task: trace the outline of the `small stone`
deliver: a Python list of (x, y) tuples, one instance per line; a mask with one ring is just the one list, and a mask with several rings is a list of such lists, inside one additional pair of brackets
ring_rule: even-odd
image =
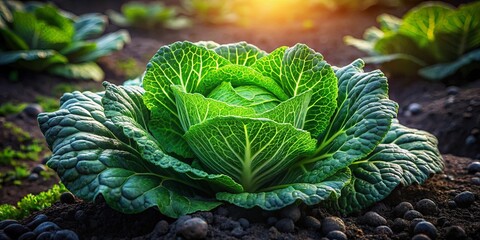
[(316, 218), (312, 216), (306, 216), (303, 220), (304, 226), (311, 229), (315, 229), (316, 230), (321, 229), (321, 222)]
[(383, 226), (379, 226), (375, 228), (374, 232), (377, 234), (385, 235), (389, 237), (393, 235), (393, 232), (391, 228), (385, 225), (381, 225)]
[(448, 207), (451, 209), (458, 207), (457, 206), (456, 202), (453, 200), (449, 200), (447, 203)]
[(34, 173), (39, 174), (44, 171), (46, 171), (46, 167), (42, 164), (37, 164), (31, 171), (31, 173)]
[(480, 162), (476, 161), (475, 161), (471, 163), (470, 163), (467, 168), (468, 173), (470, 174), (474, 174), (478, 172), (480, 172)]
[(343, 220), (337, 217), (327, 217), (323, 219), (321, 223), (322, 227), (322, 233), (325, 235), (332, 231), (339, 230), (337, 231), (345, 232), (346, 230), (345, 224), (344, 224)]
[(44, 214), (40, 214), (36, 216), (35, 216), (33, 220), (29, 223), (26, 226), (30, 228), (30, 229), (34, 229), (39, 225), (44, 222), (48, 221), (48, 217)]
[(289, 218), (281, 218), (275, 225), (275, 227), (281, 232), (287, 233), (291, 233), (294, 232), (295, 226), (293, 220)]
[(178, 227), (177, 232), (181, 235), (186, 239), (205, 239), (207, 235), (208, 231), (208, 225), (203, 219), (196, 217), (189, 219), (184, 222), (179, 226)]
[(63, 203), (67, 204), (71, 204), (75, 203), (75, 196), (70, 192), (65, 192), (60, 195), (60, 201)]
[(162, 236), (168, 233), (169, 229), (169, 225), (167, 221), (164, 220), (160, 220), (155, 226), (153, 232), (154, 232), (156, 236)]
[(472, 192), (468, 191), (465, 191), (459, 194), (454, 197), (454, 200), (457, 206), (461, 208), (467, 208), (472, 204), (473, 204), (475, 200), (475, 196)]
[(402, 218), (396, 218), (391, 226), (391, 229), (396, 232), (401, 232), (405, 230), (408, 226), (408, 221)]
[(453, 95), (449, 96), (448, 96), (444, 103), (445, 107), (447, 107), (455, 103), (455, 96), (451, 96)]
[(79, 240), (79, 239), (78, 235), (74, 232), (70, 230), (60, 230), (54, 233), (54, 235), (53, 240)]
[(32, 118), (36, 118), (42, 111), (43, 113), (43, 108), (38, 104), (30, 104), (22, 110), (28, 116)]
[(408, 210), (413, 210), (414, 208), (412, 204), (408, 202), (400, 202), (393, 210), (393, 215), (396, 217), (403, 217)]
[(431, 238), (432, 239), (436, 239), (438, 236), (438, 231), (436, 227), (431, 223), (426, 221), (420, 221), (415, 227), (413, 233), (416, 234), (424, 234)]
[(415, 204), (415, 209), (424, 215), (433, 215), (431, 216), (437, 215), (439, 210), (436, 203), (430, 199), (422, 199)]
[(250, 223), (247, 219), (243, 218), (239, 218), (238, 221), (243, 229), (249, 228), (250, 224)]
[(419, 211), (415, 210), (409, 210), (404, 214), (403, 218), (410, 221), (416, 218), (423, 218), (423, 216)]
[(419, 222), (425, 221), (425, 219), (421, 218), (416, 218), (412, 220), (411, 220), (409, 228), (409, 232), (412, 233), (413, 233), (414, 230), (416, 226)]
[(472, 184), (476, 185), (480, 185), (480, 178), (478, 177), (473, 177), (471, 180)]
[(422, 111), (422, 106), (418, 103), (412, 103), (408, 105), (408, 111), (413, 115), (417, 115), (421, 113)]
[(268, 217), (266, 221), (266, 222), (268, 226), (272, 226), (276, 224), (275, 223), (279, 220), (275, 217)]
[(293, 220), (293, 222), (297, 222), (301, 217), (301, 212), (297, 205), (291, 205), (282, 209), (280, 213), (281, 217), (285, 218), (289, 218)]
[(44, 232), (49, 232), (57, 230), (60, 230), (60, 227), (54, 223), (52, 222), (46, 221), (48, 222), (44, 222), (37, 226), (33, 231), (36, 235), (39, 235)]
[(15, 239), (19, 238), (21, 235), (25, 233), (30, 231), (27, 227), (23, 225), (18, 223), (14, 223), (9, 225), (3, 229), (4, 233), (9, 237)]
[(0, 240), (11, 240), (11, 238), (6, 235), (3, 231), (0, 231)]
[(274, 226), (273, 226), (269, 228), (269, 239), (278, 239), (281, 234)]
[(451, 226), (446, 229), (445, 239), (448, 240), (467, 239), (467, 235), (464, 229), (459, 226)]
[(246, 233), (243, 229), (242, 227), (237, 227), (231, 231), (231, 235), (237, 238), (240, 238), (246, 234)]
[(330, 231), (326, 236), (328, 239), (332, 240), (336, 239), (334, 240), (348, 240), (348, 239), (345, 233), (341, 231), (335, 230), (334, 231)]
[(32, 240), (36, 239), (36, 237), (35, 233), (34, 233), (30, 231), (28, 232), (27, 232), (21, 235), (18, 239), (19, 240)]
[(37, 180), (39, 179), (39, 175), (36, 173), (31, 173), (27, 178), (27, 180), (32, 182)]
[(219, 227), (222, 230), (232, 230), (237, 227), (241, 227), (240, 223), (238, 221), (230, 220), (232, 219), (227, 219), (227, 220), (221, 223)]
[(465, 140), (465, 144), (468, 145), (474, 145), (477, 141), (476, 137), (472, 135), (469, 135)]
[(51, 240), (53, 236), (54, 233), (52, 232), (45, 232), (41, 233), (41, 234), (37, 236), (36, 240)]
[(18, 221), (16, 220), (7, 219), (7, 220), (0, 221), (0, 230), (2, 230), (6, 227), (12, 224), (18, 223)]
[(48, 161), (51, 157), (52, 156), (48, 156), (43, 158), (42, 157), (41, 164), (46, 165)]
[(414, 236), (410, 239), (413, 240), (431, 240), (431, 238), (424, 234), (418, 234)]
[(372, 227), (378, 227), (376, 226), (386, 225), (387, 223), (386, 219), (377, 213), (372, 211), (370, 211), (366, 213), (361, 217), (359, 219), (360, 224), (366, 224)]
[(459, 87), (455, 86), (450, 86), (446, 88), (446, 91), (448, 95), (457, 95), (459, 93), (460, 89)]

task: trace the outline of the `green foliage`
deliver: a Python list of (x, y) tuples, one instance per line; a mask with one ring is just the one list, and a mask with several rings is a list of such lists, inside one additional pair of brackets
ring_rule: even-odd
[(137, 61), (133, 58), (125, 58), (127, 59), (122, 59), (117, 61), (116, 65), (119, 70), (124, 74), (127, 79), (131, 79), (135, 78), (139, 76), (143, 73), (144, 69), (138, 65)]
[(35, 98), (35, 101), (41, 106), (44, 111), (48, 112), (57, 110), (60, 106), (60, 101), (56, 98), (45, 96), (40, 96), (40, 95)]
[(321, 54), (300, 43), (292, 47), (281, 47), (269, 53), (244, 42), (222, 45), (211, 42), (178, 42), (160, 48), (147, 65), (147, 69), (141, 80), (130, 81), (124, 87), (104, 82), (105, 91), (100, 93), (84, 92), (66, 93), (62, 98), (61, 110), (51, 113), (42, 113), (38, 118), (39, 124), (53, 153), (47, 164), (57, 172), (65, 186), (81, 198), (92, 202), (100, 193), (110, 206), (125, 213), (136, 213), (155, 206), (165, 215), (175, 217), (192, 212), (213, 209), (225, 201), (245, 208), (258, 207), (268, 210), (279, 209), (296, 202), (303, 202), (309, 205), (322, 203), (331, 205), (343, 212), (357, 211), (384, 198), (399, 185), (422, 184), (430, 175), (442, 170), (443, 164), (435, 137), (427, 133), (401, 126), (396, 120), (397, 104), (388, 98), (387, 80), (381, 71), (364, 72), (362, 59), (341, 68), (330, 67)]
[(42, 192), (37, 195), (29, 194), (21, 199), (16, 205), (4, 204), (0, 205), (0, 220), (11, 219), (20, 219), (24, 218), (35, 211), (38, 211), (51, 206), (51, 205), (59, 200), (61, 193), (68, 191), (63, 184), (58, 184), (60, 185), (55, 185), (50, 189), (46, 191)]
[(234, 11), (234, 6), (238, 4), (238, 1), (212, 0), (182, 0), (182, 6), (187, 15), (192, 17), (201, 22), (215, 24), (228, 23), (232, 23), (236, 21), (237, 17)]
[(0, 105), (0, 116), (7, 116), (7, 115), (20, 113), (27, 105), (26, 103), (18, 103), (18, 104), (10, 102), (7, 102)]
[(176, 30), (192, 26), (189, 18), (182, 16), (180, 16), (177, 8), (173, 6), (166, 6), (162, 1), (156, 1), (145, 3), (132, 1), (122, 5), (121, 13), (111, 10), (107, 12), (110, 18), (114, 24), (125, 27), (131, 27), (151, 29), (162, 27)]
[(370, 28), (365, 31), (363, 40), (347, 36), (344, 41), (373, 56), (366, 59), (367, 62), (381, 64), (388, 70), (396, 73), (409, 75), (416, 74), (430, 80), (445, 80), (458, 72), (466, 76), (480, 64), (480, 13), (480, 2), (465, 4), (456, 9), (449, 5), (439, 2), (428, 2), (415, 7), (405, 14), (402, 20), (387, 14), (379, 15), (378, 20), (381, 29), (374, 27)]
[(12, 70), (26, 70), (44, 72), (69, 78), (92, 79), (98, 81), (103, 79), (104, 73), (95, 62), (99, 57), (107, 55), (122, 48), (125, 43), (129, 41), (129, 34), (123, 30), (105, 35), (97, 39), (91, 38), (99, 35), (104, 31), (107, 20), (105, 16), (98, 14), (88, 14), (77, 17), (72, 14), (62, 11), (51, 4), (29, 3), (24, 5), (15, 1), (1, 1), (0, 6), (0, 67)]
[(4, 139), (8, 139), (18, 145), (15, 149), (10, 146), (4, 145), (0, 145), (0, 165), (12, 165), (14, 161), (18, 159), (29, 160), (38, 160), (39, 156), (43, 149), (41, 142), (31, 137), (30, 134), (11, 122), (3, 122), (3, 129), (2, 134), (5, 134)]

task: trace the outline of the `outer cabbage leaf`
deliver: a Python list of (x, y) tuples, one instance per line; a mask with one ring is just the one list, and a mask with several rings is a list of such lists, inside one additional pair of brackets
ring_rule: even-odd
[(452, 75), (456, 73), (460, 70), (471, 64), (480, 63), (480, 49), (477, 49), (465, 54), (455, 61), (446, 63), (441, 63), (425, 67), (419, 70), (419, 73), (421, 76), (431, 80), (440, 80)]
[(84, 63), (55, 65), (47, 69), (49, 73), (68, 78), (79, 79), (91, 79), (95, 81), (101, 81), (104, 77), (104, 73), (102, 69), (94, 62), (86, 62)]
[(246, 66), (250, 66), (254, 64), (257, 60), (267, 55), (267, 53), (253, 45), (249, 44), (245, 42), (239, 42), (237, 43), (228, 44), (220, 45), (213, 49), (216, 53), (223, 57), (227, 59), (234, 64)]
[(96, 45), (96, 49), (92, 51), (87, 52), (81, 56), (77, 56), (75, 60), (78, 62), (84, 62), (95, 61), (99, 58), (106, 55), (119, 50), (123, 48), (126, 43), (130, 42), (130, 36), (127, 31), (123, 30), (119, 30), (119, 31), (105, 35), (95, 40)]
[(229, 61), (218, 55), (214, 52), (202, 47), (189, 42), (178, 42), (171, 45), (162, 47), (158, 51), (149, 63), (143, 81), (143, 85), (146, 91), (144, 98), (145, 104), (152, 113), (152, 117), (149, 125), (149, 129), (164, 148), (167, 153), (172, 152), (185, 157), (191, 157), (193, 155), (186, 142), (182, 137), (184, 133), (180, 124), (175, 103), (175, 98), (171, 89), (170, 85), (180, 85), (185, 92), (195, 92), (196, 88), (205, 77), (205, 74), (222, 66), (229, 64)]
[(106, 24), (108, 20), (107, 20), (106, 16), (96, 13), (88, 14), (82, 15), (76, 19), (75, 24), (74, 22), (75, 33), (73, 37), (73, 41), (85, 40), (89, 38), (94, 37), (102, 33), (105, 29)]
[(310, 133), (296, 128), (290, 124), (278, 123), (268, 119), (257, 119), (234, 116), (220, 116), (205, 121), (200, 124), (194, 125), (185, 133), (185, 138), (192, 149), (205, 167), (211, 172), (225, 174), (230, 176), (244, 187), (246, 191), (252, 192), (260, 188), (294, 163), (300, 156), (309, 154), (314, 150), (316, 141), (310, 137)]
[(4, 65), (18, 63), (28, 69), (36, 71), (40, 71), (45, 69), (53, 65), (58, 64), (66, 63), (67, 59), (63, 56), (57, 52), (53, 50), (27, 50), (23, 51), (14, 51), (4, 52), (0, 53), (0, 65)]
[[(53, 157), (46, 163), (57, 172), (68, 189), (81, 198), (91, 201), (99, 194), (103, 195), (110, 206), (125, 213), (134, 213), (143, 211), (150, 207), (157, 206), (161, 212), (170, 217), (175, 217), (196, 211), (212, 209), (221, 203), (208, 201), (193, 196), (194, 191), (205, 191), (205, 187), (195, 186), (205, 179), (227, 187), (222, 188), (235, 191), (235, 185), (233, 181), (223, 183), (225, 176), (213, 176), (192, 168), (185, 164), (156, 150), (154, 153), (148, 151), (156, 147), (149, 148), (143, 140), (148, 137), (148, 133), (137, 131), (139, 126), (143, 126), (144, 112), (146, 108), (136, 104), (141, 104), (139, 90), (132, 90), (115, 92), (116, 88), (109, 88), (103, 99), (104, 103), (110, 105), (108, 113), (115, 123), (104, 115), (101, 96), (90, 92), (66, 94), (61, 101), (61, 109), (56, 112), (39, 115), (40, 126), (53, 152)], [(184, 183), (184, 178), (190, 178), (190, 182)], [(114, 101), (124, 98), (125, 102)], [(128, 123), (128, 117), (132, 118), (132, 122)], [(179, 185), (187, 190), (181, 191)], [(180, 174), (183, 178), (174, 178)], [(184, 184), (190, 184), (188, 189)], [(196, 183), (193, 179), (200, 182)]]
[(349, 166), (352, 172), (352, 181), (343, 189), (340, 197), (331, 201), (330, 204), (334, 206), (342, 212), (347, 213), (360, 210), (372, 204), (385, 198), (399, 185), (407, 186), (413, 184), (422, 184), (432, 174), (439, 172), (443, 169), (443, 160), (437, 148), (437, 141), (434, 136), (426, 132), (408, 128), (400, 125), (396, 120), (380, 145), (366, 158), (358, 161)]
[(337, 108), (330, 121), (329, 125), (318, 138), (317, 150), (314, 155), (300, 161), (294, 169), (285, 177), (284, 181), (291, 181), (296, 178), (295, 182), (302, 182), (317, 183), (330, 176), (339, 170), (348, 166), (352, 163), (365, 157), (374, 150), (388, 132), (393, 118), (396, 117), (397, 105), (394, 101), (389, 100), (387, 93), (388, 89), (386, 77), (379, 70), (365, 73), (362, 69), (364, 65), (363, 61), (357, 60), (345, 67), (336, 69), (339, 93), (337, 100)]
[(300, 201), (308, 205), (314, 205), (331, 198), (336, 199), (339, 197), (342, 188), (350, 182), (351, 176), (351, 171), (347, 168), (338, 172), (333, 176), (321, 182), (315, 184), (303, 183), (297, 183), (275, 186), (270, 189), (262, 189), (258, 192), (254, 193), (247, 193), (249, 192), (235, 194), (224, 192), (217, 193), (217, 199), (231, 203), (244, 208), (251, 208), (257, 206), (266, 210), (276, 210), (285, 207), (294, 203)]
[(289, 97), (293, 97), (307, 91), (312, 90), (312, 100), (308, 107), (304, 130), (308, 131), (314, 136), (318, 136), (327, 126), (335, 108), (335, 101), (337, 94), (336, 80), (333, 72), (330, 66), (323, 60), (323, 56), (303, 44), (298, 44), (291, 48), (282, 47), (277, 49), (270, 54), (257, 61), (252, 67), (264, 75), (275, 80), (283, 89), (283, 90)]

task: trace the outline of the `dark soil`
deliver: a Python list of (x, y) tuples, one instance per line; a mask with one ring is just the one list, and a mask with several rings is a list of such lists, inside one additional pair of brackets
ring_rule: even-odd
[[(439, 140), (439, 147), (444, 156), (446, 165), (444, 174), (435, 175), (422, 186), (412, 186), (395, 190), (391, 196), (369, 209), (377, 212), (387, 219), (387, 225), (392, 227), (394, 219), (392, 209), (399, 203), (405, 201), (414, 204), (424, 198), (432, 199), (440, 209), (437, 215), (424, 217), (439, 229), (439, 239), (446, 239), (448, 228), (452, 224), (462, 227), (470, 239), (480, 239), (480, 186), (472, 183), (473, 175), (467, 174), (466, 167), (470, 162), (480, 158), (480, 79), (470, 79), (470, 83), (461, 85), (455, 94), (444, 84), (427, 82), (417, 77), (388, 76), (390, 85), (390, 97), (400, 105), (398, 118), (403, 125), (432, 132)], [(125, 70), (118, 67), (119, 61), (134, 59), (138, 66), (144, 66), (160, 47), (175, 41), (186, 40), (193, 41), (210, 40), (222, 43), (247, 41), (269, 52), (282, 45), (291, 46), (299, 42), (304, 43), (323, 54), (328, 63), (341, 67), (365, 54), (343, 44), (343, 37), (348, 34), (360, 38), (366, 28), (376, 24), (375, 17), (384, 12), (400, 15), (407, 11), (407, 6), (394, 9), (375, 8), (362, 12), (323, 12), (314, 19), (314, 29), (305, 30), (297, 23), (262, 25), (239, 27), (228, 25), (210, 25), (197, 23), (193, 28), (177, 31), (159, 29), (152, 31), (129, 29), (133, 41), (122, 50), (99, 61), (106, 74), (106, 81), (120, 84), (128, 77)], [(82, 239), (105, 239), (154, 238), (154, 227), (158, 236), (168, 239), (175, 237), (174, 219), (166, 218), (153, 209), (137, 215), (125, 215), (112, 210), (102, 202), (86, 203), (78, 199), (75, 204), (58, 203), (23, 220), (25, 224), (38, 214), (45, 214), (62, 228), (74, 230)], [(208, 213), (193, 214), (204, 218), (208, 223), (208, 238), (217, 239), (257, 239), (319, 239), (323, 237), (321, 231), (307, 228), (303, 222), (304, 217), (296, 223), (292, 233), (282, 233), (266, 223), (268, 218), (280, 214), (261, 211), (257, 209), (247, 210), (227, 206)], [(21, 72), (18, 81), (13, 82), (0, 72), (0, 103), (11, 102), (34, 102), (37, 96), (56, 96), (53, 89), (61, 83), (72, 83), (79, 90), (101, 90), (101, 84), (93, 81), (67, 80), (47, 75)], [(375, 233), (374, 228), (358, 223), (362, 212), (353, 215), (341, 217), (347, 226), (346, 233), (349, 239), (409, 239), (413, 236), (407, 229), (396, 232), (391, 236)], [(26, 182), (20, 186), (6, 184), (0, 191), (0, 203), (14, 203), (28, 193), (37, 193), (50, 187), (58, 178), (52, 178), (47, 181)], [(75, 13), (103, 11), (109, 8), (119, 9), (119, 2), (98, 5), (67, 1), (58, 1), (60, 6)], [(4, 119), (15, 123), (38, 139), (43, 139), (34, 119), (14, 115)], [(478, 199), (468, 208), (450, 208), (448, 202), (462, 191), (471, 191)], [(301, 206), (302, 216), (312, 216), (320, 220), (335, 213), (328, 213), (318, 206), (309, 207)], [(234, 222), (243, 217), (249, 220), (251, 226), (243, 228), (245, 234), (235, 235), (225, 223)], [(417, 114), (412, 114), (407, 108), (412, 103), (419, 103), (422, 110)], [(160, 220), (165, 220), (168, 226), (163, 235), (158, 235), (161, 224), (155, 226)], [(11, 143), (9, 139), (1, 138), (0, 143)], [(107, 31), (115, 31), (118, 27), (110, 26)], [(367, 66), (368, 71), (377, 66)]]

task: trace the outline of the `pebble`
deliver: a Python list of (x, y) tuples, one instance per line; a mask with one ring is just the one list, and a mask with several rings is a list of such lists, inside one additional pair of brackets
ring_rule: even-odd
[(241, 226), (239, 222), (237, 221), (235, 221), (230, 219), (226, 219), (228, 220), (221, 222), (219, 228), (222, 230), (232, 230), (237, 227), (239, 227)]
[(393, 235), (393, 232), (391, 228), (385, 225), (381, 225), (383, 226), (379, 226), (375, 228), (374, 232), (377, 234), (385, 235), (389, 237)]
[(266, 222), (268, 226), (272, 226), (276, 224), (275, 223), (279, 220), (275, 217), (268, 217), (266, 221)]
[(430, 199), (422, 199), (415, 204), (415, 209), (424, 215), (437, 215), (439, 210), (436, 203)]
[(26, 115), (32, 118), (36, 118), (42, 111), (43, 113), (43, 108), (38, 104), (30, 104), (24, 108), (23, 111)]
[(46, 167), (42, 164), (37, 164), (31, 171), (31, 173), (35, 173), (39, 174), (44, 171), (46, 171)]
[(41, 233), (41, 234), (37, 236), (36, 240), (51, 240), (53, 236), (53, 233), (51, 232), (45, 232)]
[(402, 218), (396, 218), (391, 226), (392, 230), (396, 232), (401, 232), (405, 230), (408, 226), (408, 221)]
[(179, 227), (178, 225), (177, 233), (178, 233), (186, 239), (205, 239), (207, 235), (208, 231), (208, 225), (203, 219), (196, 217), (184, 221)]
[(480, 162), (476, 161), (475, 161), (471, 163), (467, 166), (467, 170), (469, 174), (474, 174), (478, 172), (480, 172)]
[(39, 175), (36, 173), (31, 173), (27, 178), (27, 180), (32, 182), (37, 180), (39, 179)]
[(408, 105), (408, 109), (407, 109), (412, 115), (416, 115), (421, 113), (422, 111), (422, 106), (418, 103), (412, 103)]
[(18, 238), (23, 234), (30, 231), (27, 227), (21, 224), (17, 223), (13, 223), (4, 228), (3, 230), (6, 235), (11, 238), (16, 239)]
[(301, 217), (301, 212), (297, 205), (291, 205), (282, 209), (280, 213), (281, 217), (285, 218), (289, 218), (293, 220), (293, 222), (297, 222)]
[(33, 220), (29, 223), (26, 226), (31, 229), (34, 229), (39, 225), (44, 222), (48, 221), (48, 217), (44, 214), (40, 214), (36, 216), (35, 216)]
[(294, 232), (295, 227), (294, 222), (292, 219), (288, 218), (281, 218), (275, 225), (275, 226), (278, 230), (278, 231), (286, 233), (290, 233)]
[(0, 230), (2, 230), (6, 227), (12, 224), (17, 223), (19, 222), (16, 220), (7, 219), (7, 220), (0, 221)]
[(377, 213), (372, 211), (366, 212), (363, 216), (358, 219), (360, 224), (366, 224), (372, 227), (378, 227), (376, 226), (386, 225), (387, 223), (386, 219)]
[(469, 135), (465, 140), (465, 144), (468, 145), (474, 145), (477, 141), (476, 137), (472, 135)]
[(19, 240), (32, 240), (36, 239), (36, 237), (35, 233), (34, 233), (30, 231), (28, 232), (27, 232), (21, 235), (18, 239)]
[(467, 239), (467, 235), (464, 229), (459, 226), (451, 226), (446, 229), (445, 239), (448, 240)]
[(6, 234), (1, 231), (0, 232), (0, 240), (11, 240), (11, 238), (6, 235)]
[(416, 218), (410, 221), (409, 232), (412, 233), (413, 233), (414, 230), (416, 226), (419, 222), (425, 221), (425, 219), (421, 218)]
[(237, 238), (239, 238), (243, 237), (246, 233), (243, 229), (242, 227), (237, 227), (231, 231), (231, 235)]
[(457, 205), (455, 201), (453, 200), (449, 200), (447, 203), (448, 207), (452, 209), (457, 207)]
[(417, 224), (416, 225), (413, 232), (415, 235), (418, 234), (424, 234), (431, 238), (432, 239), (436, 239), (438, 236), (438, 231), (436, 227), (431, 223), (426, 221), (422, 221)]
[(393, 210), (393, 215), (396, 217), (403, 217), (408, 210), (413, 210), (414, 208), (412, 204), (408, 202), (400, 202)]
[(155, 226), (153, 231), (156, 236), (162, 236), (168, 233), (169, 229), (169, 225), (167, 221), (163, 220), (160, 220)]
[(468, 208), (475, 200), (475, 196), (472, 192), (468, 191), (465, 191), (459, 194), (454, 197), (454, 200), (457, 206), (463, 208)]
[(345, 233), (341, 231), (335, 230), (334, 231), (330, 231), (326, 236), (328, 239), (332, 240), (336, 239), (334, 240), (348, 240), (348, 239)]
[(70, 230), (60, 230), (54, 233), (54, 235), (53, 240), (79, 240), (79, 239), (78, 235), (74, 232)]
[(423, 216), (419, 211), (415, 210), (409, 210), (404, 214), (403, 218), (410, 221), (416, 218), (423, 218)]
[(303, 220), (304, 226), (310, 229), (314, 229), (317, 230), (321, 229), (321, 224), (320, 220), (312, 216), (306, 216)]
[(446, 88), (446, 91), (448, 95), (457, 95), (459, 93), (460, 89), (459, 87), (455, 86), (450, 86)]
[(44, 157), (41, 161), (41, 164), (46, 165), (48, 161), (51, 157), (52, 156), (46, 156), (48, 157)]
[(75, 203), (75, 196), (70, 192), (65, 192), (60, 195), (60, 201), (63, 203), (67, 204), (71, 204)]
[(36, 235), (39, 235), (44, 232), (49, 232), (57, 230), (60, 230), (60, 227), (54, 223), (52, 222), (46, 221), (48, 222), (44, 222), (38, 225), (33, 231)]
[(250, 224), (250, 223), (247, 219), (243, 218), (239, 218), (238, 221), (243, 229), (249, 228)]
[(480, 178), (478, 177), (473, 177), (471, 180), (472, 184), (476, 185), (480, 185)]
[(327, 217), (323, 219), (321, 223), (322, 227), (321, 226), (322, 232), (325, 235), (332, 231), (339, 230), (337, 231), (345, 232), (346, 230), (345, 224), (344, 224), (343, 220), (337, 217)]
[(410, 239), (413, 240), (431, 240), (431, 238), (424, 234), (418, 234), (414, 236)]

